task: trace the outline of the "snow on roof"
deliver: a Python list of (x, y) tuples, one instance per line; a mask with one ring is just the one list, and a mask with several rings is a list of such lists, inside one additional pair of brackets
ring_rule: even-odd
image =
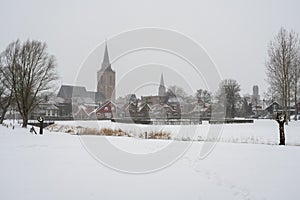
[(146, 106), (151, 110), (150, 106), (146, 103), (143, 104), (138, 107), (138, 112), (139, 112)]
[(88, 115), (87, 110), (87, 108), (83, 105), (79, 105), (78, 107), (78, 111), (74, 114), (77, 115), (82, 111), (87, 115)]
[(49, 110), (58, 110), (58, 106), (57, 108), (56, 106), (52, 104), (48, 106), (44, 109)]

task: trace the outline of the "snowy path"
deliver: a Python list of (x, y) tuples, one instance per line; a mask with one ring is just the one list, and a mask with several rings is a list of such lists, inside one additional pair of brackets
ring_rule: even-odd
[[(74, 200), (89, 199), (212, 199), (298, 199), (300, 192), (298, 188), (298, 183), (300, 179), (300, 147), (294, 146), (285, 147), (274, 145), (218, 143), (212, 153), (202, 161), (197, 158), (202, 142), (193, 143), (188, 152), (174, 164), (167, 168), (154, 173), (135, 175), (117, 172), (106, 167), (99, 163), (89, 155), (82, 145), (78, 136), (59, 133), (51, 133), (47, 132), (42, 136), (30, 134), (28, 130), (17, 128), (13, 130), (0, 126), (0, 199), (37, 200), (70, 199)], [(165, 146), (170, 141), (152, 140), (143, 140), (139, 139), (114, 137), (113, 142), (121, 147), (135, 143), (130, 147), (130, 151), (141, 152), (151, 151)]]

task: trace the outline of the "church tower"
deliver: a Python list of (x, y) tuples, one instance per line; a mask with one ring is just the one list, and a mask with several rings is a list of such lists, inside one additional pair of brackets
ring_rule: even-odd
[(160, 96), (161, 97), (166, 95), (166, 91), (165, 87), (164, 82), (163, 74), (161, 74), (160, 86), (159, 87), (158, 96)]
[(115, 71), (112, 70), (109, 58), (108, 52), (107, 43), (105, 45), (105, 49), (103, 61), (100, 69), (97, 73), (97, 92), (103, 94), (105, 98), (105, 100), (110, 100), (114, 102), (115, 100)]

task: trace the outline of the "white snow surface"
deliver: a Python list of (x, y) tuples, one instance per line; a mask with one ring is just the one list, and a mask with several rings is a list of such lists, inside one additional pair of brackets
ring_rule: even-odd
[[(212, 152), (205, 159), (199, 159), (199, 152), (204, 143), (201, 139), (207, 138), (210, 125), (188, 126), (182, 130), (187, 132), (181, 137), (197, 139), (191, 145), (187, 152), (170, 166), (155, 172), (144, 174), (136, 174), (124, 173), (110, 169), (93, 158), (82, 145), (80, 137), (107, 139), (124, 151), (135, 153), (146, 154), (167, 147), (170, 142), (180, 143), (189, 141), (146, 140), (132, 137), (81, 136), (45, 130), (44, 135), (30, 134), (29, 129), (24, 129), (16, 125), (15, 129), (0, 126), (0, 199), (7, 200), (59, 200), (70, 199), (74, 200), (91, 199), (125, 199), (136, 200), (147, 199), (151, 200), (164, 199), (231, 199), (268, 199), (272, 200), (293, 199), (299, 199), (300, 193), (299, 189), (300, 171), (300, 122), (291, 122), (286, 128), (286, 136), (287, 146), (278, 146), (278, 126), (276, 122), (271, 120), (258, 120), (253, 124), (234, 124), (224, 125), (218, 142)], [(120, 124), (108, 122), (98, 122), (78, 121), (76, 122), (57, 122), (72, 127), (79, 126), (100, 128), (104, 127), (121, 128), (136, 135), (141, 132), (161, 130), (168, 131), (176, 138), (180, 126), (159, 126)], [(196, 130), (193, 134), (188, 130)]]
[[(98, 129), (102, 128), (121, 129), (130, 133), (137, 137), (142, 133), (147, 132), (154, 132), (163, 131), (171, 133), (173, 139), (178, 140), (189, 140), (204, 141), (202, 140), (216, 141), (234, 143), (243, 143), (266, 144), (272, 144), (270, 145), (278, 144), (279, 138), (279, 130), (278, 123), (274, 120), (255, 120), (254, 123), (236, 124), (211, 125), (205, 120), (202, 125), (149, 125), (135, 124), (113, 123), (109, 121), (57, 121), (56, 124), (61, 128), (60, 131), (67, 131), (71, 130), (76, 134), (78, 130), (75, 128), (79, 126), (82, 127), (96, 128)], [(286, 138), (286, 145), (300, 146), (300, 121), (291, 121), (288, 126), (285, 126)], [(218, 127), (220, 131), (219, 135), (213, 135), (209, 132), (211, 127)], [(57, 131), (56, 129), (51, 131)]]

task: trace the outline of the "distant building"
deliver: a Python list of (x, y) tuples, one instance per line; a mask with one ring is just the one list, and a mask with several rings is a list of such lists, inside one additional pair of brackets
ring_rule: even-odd
[(252, 104), (256, 105), (261, 103), (260, 102), (259, 87), (256, 85), (254, 85), (253, 88), (252, 100)]
[(57, 95), (57, 97), (61, 98), (66, 102), (64, 103), (83, 104), (87, 103), (91, 104), (94, 103), (99, 104), (105, 100), (104, 94), (100, 92), (87, 91), (85, 87), (81, 86), (62, 85)]
[(166, 96), (141, 96), (141, 100), (144, 104), (145, 103), (152, 105), (157, 104), (161, 104), (164, 100), (165, 98), (164, 97)]
[(87, 118), (84, 113), (83, 109), (84, 108), (79, 106), (91, 107), (95, 107), (105, 101), (105, 98), (103, 94), (98, 92), (88, 91), (87, 91), (85, 87), (81, 86), (62, 85), (57, 95), (56, 103), (55, 104), (57, 108), (58, 106), (58, 117), (62, 117), (64, 118), (69, 117), (73, 117), (81, 119), (85, 119)]
[(46, 120), (56, 118), (59, 116), (59, 108), (55, 105), (51, 103), (41, 103), (43, 104), (39, 104), (38, 106), (32, 114), (31, 113), (30, 119), (37, 119), (37, 117), (41, 116), (45, 118)]
[[(144, 115), (146, 119), (148, 116), (154, 118), (166, 118), (166, 117), (170, 119), (174, 118), (178, 119), (181, 118), (181, 114), (180, 99), (175, 96), (170, 96), (170, 94), (167, 94), (165, 85), (164, 80), (163, 74), (161, 74), (160, 83), (158, 89), (158, 95), (143, 96), (141, 98), (141, 103), (138, 105), (139, 109), (143, 111), (143, 114), (140, 114), (140, 116)], [(142, 105), (143, 109), (139, 108), (141, 107)]]
[(107, 101), (102, 105), (90, 113), (89, 112), (90, 118), (97, 119), (112, 119), (115, 114), (117, 106), (112, 102), (111, 101)]
[(275, 101), (273, 102), (264, 109), (266, 110), (268, 114), (272, 115), (278, 112), (282, 112), (282, 106), (277, 102)]
[(254, 85), (253, 88), (253, 93), (251, 97), (251, 100), (252, 110), (254, 113), (255, 117), (258, 117), (262, 115), (263, 113), (263, 103), (260, 99), (259, 91), (259, 87), (256, 85)]
[[(112, 70), (109, 58), (107, 44), (105, 44), (104, 55), (100, 70), (97, 73), (97, 91), (87, 91), (85, 87), (81, 86), (65, 85), (61, 85), (56, 97), (54, 98), (52, 102), (48, 102), (38, 105), (37, 109), (30, 115), (33, 120), (36, 116), (43, 116), (49, 119), (77, 119), (92, 119), (90, 113), (97, 108), (101, 108), (106, 102), (115, 100), (115, 71)], [(106, 112), (99, 111), (100, 118), (111, 118), (110, 112)], [(101, 115), (104, 114), (104, 117)]]
[(74, 113), (74, 119), (79, 120), (84, 120), (89, 119), (89, 114), (86, 108), (87, 107), (85, 107), (81, 105), (82, 106), (78, 106), (78, 110)]
[(103, 61), (100, 69), (97, 73), (97, 92), (91, 91), (87, 91), (85, 87), (81, 86), (62, 85), (57, 95), (57, 98), (62, 99), (56, 103), (58, 110), (58, 116), (63, 117), (74, 117), (78, 119), (89, 119), (90, 108), (94, 109), (99, 106), (108, 101), (115, 101), (115, 71), (112, 70), (109, 58), (107, 44), (105, 46)]
[(112, 70), (109, 58), (107, 44), (105, 46), (104, 58), (103, 59), (102, 65), (100, 69), (97, 73), (97, 92), (103, 94), (106, 101), (110, 100), (114, 102), (115, 102), (115, 71)]
[(143, 103), (136, 101), (130, 101), (126, 107), (125, 110), (128, 114), (129, 113), (130, 118), (134, 121), (132, 122), (138, 123), (142, 121), (145, 121), (150, 120), (150, 116), (149, 113), (151, 109), (148, 103)]
[(253, 88), (253, 96), (259, 96), (259, 87), (256, 85), (254, 85)]
[(167, 102), (167, 97), (168, 99), (166, 92), (166, 87), (165, 89), (163, 74), (161, 74), (160, 84), (158, 90), (158, 95), (151, 96), (153, 95), (147, 96), (143, 96), (141, 97), (141, 101), (142, 103), (146, 103), (150, 105), (161, 104), (163, 104)]

